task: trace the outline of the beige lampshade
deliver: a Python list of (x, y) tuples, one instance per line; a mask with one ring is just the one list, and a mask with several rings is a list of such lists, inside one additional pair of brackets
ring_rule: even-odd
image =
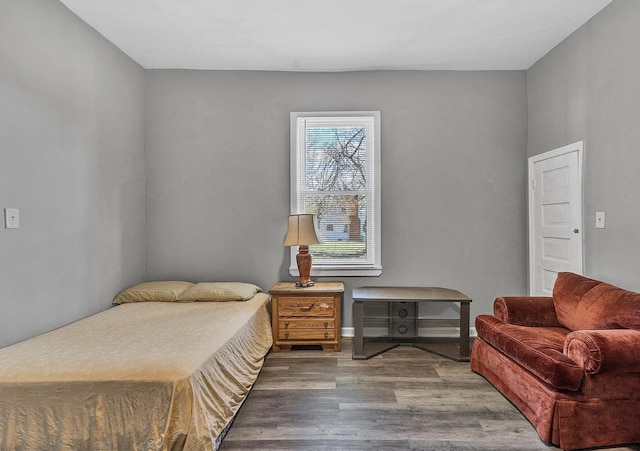
[(319, 241), (315, 230), (313, 214), (297, 214), (295, 215), (290, 215), (288, 219), (288, 229), (284, 245), (287, 246), (295, 246), (319, 244)]

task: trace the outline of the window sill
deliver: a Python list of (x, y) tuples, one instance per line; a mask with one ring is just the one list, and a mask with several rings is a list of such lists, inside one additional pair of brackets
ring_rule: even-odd
[[(333, 277), (337, 276), (354, 277), (374, 277), (382, 275), (382, 267), (334, 267), (330, 268), (312, 267), (311, 274), (312, 277)], [(290, 275), (298, 277), (299, 275), (298, 267), (290, 267), (289, 270)]]

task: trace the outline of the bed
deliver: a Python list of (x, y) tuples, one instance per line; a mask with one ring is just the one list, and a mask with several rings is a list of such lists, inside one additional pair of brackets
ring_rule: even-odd
[[(179, 283), (166, 298), (166, 291), (139, 289), (139, 299), (118, 296), (115, 302), (120, 305), (53, 331), (0, 350), (0, 449), (192, 450), (217, 449), (225, 431), (255, 382), (272, 342), (270, 322), (270, 297), (251, 284), (230, 285), (244, 291), (225, 288), (226, 284), (208, 284), (195, 295), (191, 291), (202, 284)], [(177, 282), (155, 282), (168, 286)], [(238, 296), (219, 296), (230, 292)]]

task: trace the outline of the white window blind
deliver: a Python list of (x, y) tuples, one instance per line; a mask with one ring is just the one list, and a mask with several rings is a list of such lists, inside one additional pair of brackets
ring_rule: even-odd
[[(316, 229), (322, 244), (309, 247), (313, 257), (313, 275), (381, 275), (380, 238), (380, 112), (325, 112), (319, 113), (292, 113), (291, 118), (291, 209), (292, 213), (314, 213), (316, 218)], [(292, 249), (291, 274), (296, 274), (295, 254), (298, 250)]]

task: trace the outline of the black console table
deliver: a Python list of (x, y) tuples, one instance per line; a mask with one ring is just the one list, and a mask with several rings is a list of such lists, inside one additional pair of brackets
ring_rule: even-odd
[(469, 361), (469, 339), (470, 307), (471, 299), (459, 291), (451, 289), (434, 287), (361, 287), (353, 289), (353, 316), (355, 333), (352, 358), (356, 360), (368, 359), (399, 345), (398, 340), (370, 341), (365, 343), (363, 334), (364, 322), (364, 304), (372, 302), (384, 302), (388, 303), (401, 302), (453, 302), (460, 303), (459, 340), (455, 346), (442, 346), (424, 341), (417, 337), (411, 340), (413, 346), (459, 361)]

